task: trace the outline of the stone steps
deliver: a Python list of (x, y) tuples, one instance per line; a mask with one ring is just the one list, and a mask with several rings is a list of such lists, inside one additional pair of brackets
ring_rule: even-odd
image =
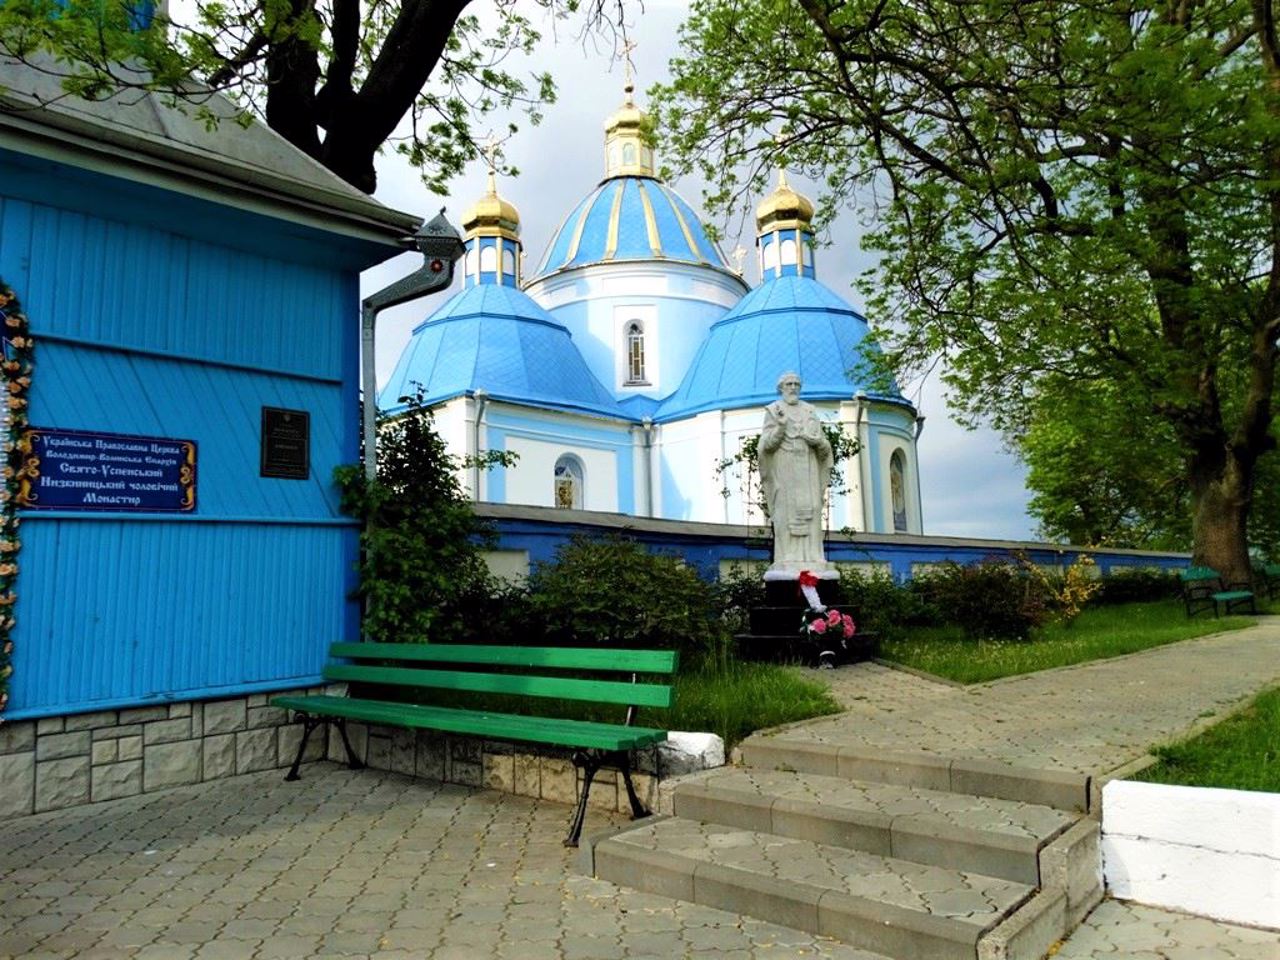
[(1040, 883), (1039, 849), (1075, 824), (1077, 817), (1060, 810), (1027, 803), (789, 771), (723, 768), (676, 787), (671, 796), (675, 816), (825, 844), (1036, 885)]
[(901, 960), (975, 960), (980, 938), (1037, 895), (1032, 885), (792, 838), (677, 817), (660, 818), (596, 843), (593, 850), (595, 875), (618, 884), (735, 912), (842, 940), (848, 944)]
[(900, 960), (1038, 960), (1102, 899), (1098, 822), (1081, 815), (1088, 798), (1088, 781), (1076, 776), (924, 754), (893, 754), (808, 740), (757, 735), (740, 745), (739, 756), (747, 765), (692, 775), (664, 788), (663, 815), (587, 843), (584, 866), (596, 876), (626, 886), (736, 912), (839, 939), (855, 947)]

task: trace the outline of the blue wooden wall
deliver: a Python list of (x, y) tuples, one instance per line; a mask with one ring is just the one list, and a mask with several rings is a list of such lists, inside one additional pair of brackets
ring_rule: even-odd
[[(32, 425), (195, 440), (198, 446), (196, 513), (185, 515), (24, 511), (10, 719), (285, 687), (317, 681), (329, 642), (358, 636), (358, 611), (348, 597), (354, 586), (356, 528), (339, 513), (333, 467), (356, 461), (358, 448), (358, 269), (391, 253), (261, 216), (0, 152), (0, 273), (22, 300), (38, 347), (30, 413)], [(263, 405), (310, 411), (311, 475), (307, 481), (259, 478), (260, 411)]]

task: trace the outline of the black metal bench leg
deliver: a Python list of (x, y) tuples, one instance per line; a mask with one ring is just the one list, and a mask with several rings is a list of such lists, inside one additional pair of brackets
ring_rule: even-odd
[(327, 722), (323, 719), (301, 714), (297, 717), (304, 723), (304, 733), (297, 752), (289, 772), (286, 777), (286, 781), (296, 781), (300, 779), (299, 768), (310, 737), (315, 728)]
[(637, 794), (633, 783), (630, 766), (630, 760), (627, 754), (619, 754), (619, 768), (622, 774), (628, 798), (632, 811), (633, 819), (638, 819), (649, 815), (650, 811), (640, 800)]
[(349, 741), (346, 726), (345, 719), (338, 718), (332, 721), (336, 726), (340, 734), (348, 759), (348, 763), (349, 769), (356, 770), (365, 768), (365, 763), (358, 759)]
[(570, 830), (563, 844), (569, 847), (577, 847), (584, 824), (589, 792), (595, 775), (601, 764), (601, 759), (593, 753), (581, 751), (576, 751), (573, 755), (574, 766), (583, 768), (583, 786), (571, 824)]

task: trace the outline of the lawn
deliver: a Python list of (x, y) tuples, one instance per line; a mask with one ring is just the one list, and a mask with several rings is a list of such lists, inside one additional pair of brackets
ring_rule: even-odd
[(1192, 786), (1280, 792), (1280, 687), (1260, 694), (1248, 707), (1196, 737), (1152, 751), (1161, 762), (1138, 775), (1142, 781)]
[(1187, 620), (1180, 600), (1088, 607), (1072, 625), (1053, 623), (1035, 631), (1029, 641), (970, 641), (955, 627), (915, 628), (904, 639), (884, 641), (880, 655), (888, 660), (963, 683), (983, 682), (1008, 676), (1121, 655), (1213, 633), (1244, 628), (1257, 621), (1251, 615), (1214, 618), (1202, 614)]

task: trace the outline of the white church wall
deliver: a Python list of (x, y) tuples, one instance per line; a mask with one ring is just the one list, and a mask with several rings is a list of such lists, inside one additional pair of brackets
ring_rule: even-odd
[(721, 427), (721, 414), (717, 411), (662, 425), (660, 429), (659, 456), (662, 518), (711, 522), (728, 522), (715, 468), (724, 455)]
[(555, 506), (555, 466), (562, 456), (574, 456), (582, 467), (581, 509), (632, 513), (637, 505), (632, 431), (629, 424), (565, 412), (536, 410), (513, 404), (491, 403), (484, 419), (484, 437), (489, 448), (518, 454), (515, 466), (488, 471), (482, 481), (483, 499), (504, 503)]
[[(591, 265), (589, 276), (578, 269), (539, 280), (527, 288), (529, 295), (568, 328), (592, 372), (620, 398), (640, 394), (658, 399), (676, 390), (711, 325), (743, 296), (747, 288), (740, 280), (722, 271), (693, 265), (657, 261)], [(624, 325), (630, 314), (648, 318), (645, 336), (653, 342), (648, 354), (647, 386), (624, 387), (620, 376), (625, 370), (618, 349)]]

